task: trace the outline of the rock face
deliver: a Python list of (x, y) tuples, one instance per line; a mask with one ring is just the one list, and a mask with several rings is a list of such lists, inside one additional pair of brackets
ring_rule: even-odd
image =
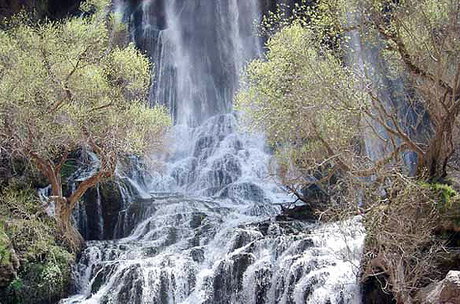
[(82, 0), (2, 0), (0, 3), (0, 17), (5, 16), (9, 16), (14, 14), (18, 12), (22, 9), (29, 11), (35, 11), (37, 17), (41, 18), (45, 16), (52, 19), (58, 19), (62, 18), (68, 14), (75, 12), (78, 8)]
[(291, 208), (282, 208), (282, 213), (278, 215), (277, 214), (276, 219), (281, 221), (286, 220), (299, 220), (312, 222), (316, 221), (319, 217), (315, 214), (315, 210), (309, 205), (298, 205), (300, 206), (295, 206)]
[(369, 277), (363, 282), (361, 287), (362, 291), (362, 304), (397, 304), (393, 296), (390, 292), (382, 290), (382, 288), (386, 279), (383, 275), (376, 277)]
[(422, 304), (460, 304), (460, 271), (450, 271), (445, 278), (445, 279), (437, 283), (434, 283), (425, 288), (421, 290), (417, 296), (418, 301)]
[(123, 207), (123, 197), (117, 181), (107, 181), (96, 187), (91, 189), (85, 193), (83, 203), (78, 206), (74, 214), (75, 216), (78, 228), (85, 240), (105, 240), (114, 238), (115, 227), (117, 223), (119, 214)]

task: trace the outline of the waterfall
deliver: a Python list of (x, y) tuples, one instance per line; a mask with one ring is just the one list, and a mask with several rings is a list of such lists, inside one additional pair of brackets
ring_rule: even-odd
[[(424, 109), (409, 92), (405, 85), (405, 76), (392, 77), (391, 67), (383, 55), (384, 43), (378, 33), (362, 33), (357, 25), (363, 23), (359, 11), (350, 10), (347, 14), (347, 27), (352, 28), (347, 34), (349, 39), (346, 63), (353, 68), (358, 77), (362, 79), (362, 90), (372, 89), (376, 97), (380, 100), (381, 104), (390, 115), (394, 115), (401, 129), (411, 138), (419, 142), (428, 142), (431, 131), (430, 121)], [(384, 158), (392, 152), (394, 148), (390, 143), (393, 141), (388, 140), (391, 136), (381, 123), (374, 119), (367, 117), (363, 118), (365, 150), (367, 156), (373, 161), (378, 161)], [(417, 156), (415, 152), (406, 151), (401, 154), (409, 175), (415, 175), (417, 168)], [(389, 117), (380, 117), (390, 126), (394, 128), (394, 123)], [(395, 145), (400, 145), (402, 141), (398, 138), (394, 138)], [(375, 115), (378, 116), (378, 110), (374, 109)], [(367, 87), (371, 82), (372, 88)], [(372, 102), (369, 97), (368, 103)]]
[(328, 225), (276, 217), (280, 212), (279, 203), (293, 200), (277, 183), (270, 170), (270, 152), (266, 147), (263, 135), (245, 134), (238, 126), (238, 115), (231, 111), (233, 97), (238, 87), (239, 77), (248, 61), (259, 56), (262, 50), (260, 38), (255, 35), (254, 25), (262, 15), (259, 0), (147, 0), (142, 1), (117, 1), (116, 7), (130, 27), (131, 38), (150, 55), (155, 65), (154, 81), (150, 94), (151, 104), (164, 104), (170, 109), (176, 123), (170, 135), (170, 148), (166, 154), (154, 156), (166, 163), (162, 171), (144, 173), (117, 173), (122, 179), (123, 209), (118, 215), (113, 240), (88, 241), (74, 270), (75, 294), (60, 303), (218, 304), (245, 303), (251, 304), (360, 303), (358, 276), (364, 234), (359, 218)]
[(166, 104), (174, 115), (177, 124), (196, 124), (214, 115), (230, 111), (233, 97), (238, 85), (239, 75), (245, 63), (259, 54), (261, 50), (258, 37), (253, 34), (253, 23), (260, 19), (258, 1), (218, 0), (211, 1), (157, 0), (150, 0), (135, 4), (124, 3), (119, 5), (127, 6), (134, 12), (130, 13), (132, 36), (139, 46), (151, 53), (155, 67), (155, 74), (150, 98), (152, 103)]

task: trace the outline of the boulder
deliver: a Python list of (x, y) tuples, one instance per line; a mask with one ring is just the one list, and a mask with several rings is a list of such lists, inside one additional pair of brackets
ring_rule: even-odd
[(287, 208), (283, 206), (282, 207), (282, 213), (275, 217), (277, 221), (295, 220), (308, 221), (314, 222), (318, 219), (318, 215), (315, 212), (314, 208), (310, 205), (309, 205), (303, 204), (305, 205), (298, 205), (293, 207)]
[(452, 269), (442, 281), (431, 284), (419, 291), (417, 295), (417, 299), (420, 304), (460, 304), (460, 271), (453, 271)]

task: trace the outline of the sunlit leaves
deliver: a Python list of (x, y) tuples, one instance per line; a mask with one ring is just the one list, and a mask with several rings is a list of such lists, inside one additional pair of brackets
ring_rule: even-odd
[[(409, 122), (402, 119), (399, 111), (406, 106), (413, 107), (417, 128), (424, 122), (426, 130), (432, 127), (440, 138), (450, 138), (452, 131), (452, 122), (456, 120), (459, 112), (458, 102), (460, 63), (460, 7), (455, 0), (400, 0), (320, 0), (313, 2), (305, 1), (291, 9), (282, 8), (266, 17), (262, 27), (270, 38), (267, 43), (268, 52), (265, 59), (252, 62), (248, 67), (246, 85), (238, 97), (238, 103), (253, 123), (267, 132), (273, 145), (281, 151), (287, 151), (293, 158), (306, 159), (319, 163), (332, 154), (353, 158), (355, 147), (363, 133), (377, 134), (383, 145), (392, 145), (394, 149), (409, 149), (418, 154), (420, 163), (424, 163), (423, 158), (434, 154), (428, 151), (450, 151), (453, 140), (448, 140), (440, 147), (420, 141), (427, 141), (426, 134), (418, 134), (417, 142), (406, 134)], [(379, 125), (388, 132), (388, 139), (382, 138), (374, 125)], [(380, 164), (385, 163), (387, 158), (396, 158), (391, 155), (384, 155)], [(437, 163), (446, 156), (440, 155), (431, 160)], [(407, 144), (398, 146), (401, 140)]]
[(122, 49), (118, 48), (111, 52), (109, 59), (111, 68), (110, 72), (110, 76), (115, 83), (119, 84), (123, 84), (127, 91), (133, 94), (141, 93), (150, 82), (149, 72), (150, 65), (148, 59), (140, 54), (140, 53), (132, 43), (129, 46)]
[(30, 24), (25, 18), (21, 23), (17, 20), (0, 33), (0, 141), (15, 152), (25, 156), (34, 152), (44, 159), (53, 161), (64, 151), (71, 151), (78, 148), (97, 145), (101, 153), (109, 154), (113, 157), (125, 153), (143, 153), (149, 148), (157, 148), (161, 142), (165, 128), (170, 124), (169, 114), (162, 108), (149, 108), (145, 103), (150, 82), (150, 61), (131, 45), (115, 45), (111, 39), (115, 30), (122, 26), (114, 26), (114, 17), (107, 17), (105, 10), (109, 1), (95, 0), (82, 5), (89, 14), (85, 17), (71, 18), (57, 22), (42, 22), (38, 24)]
[(330, 157), (331, 152), (323, 145), (326, 141), (336, 152), (346, 149), (355, 135), (359, 124), (359, 111), (363, 99), (354, 75), (347, 70), (338, 58), (318, 41), (311, 29), (296, 21), (277, 32), (267, 43), (266, 60), (255, 60), (247, 68), (246, 87), (237, 95), (237, 105), (252, 123), (267, 132), (270, 142), (275, 146), (282, 147), (278, 152), (287, 153), (300, 161), (310, 158), (315, 162)]

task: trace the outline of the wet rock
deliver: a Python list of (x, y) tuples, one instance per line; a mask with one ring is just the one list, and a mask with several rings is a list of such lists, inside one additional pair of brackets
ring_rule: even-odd
[(233, 277), (238, 283), (238, 288), (242, 290), (242, 280), (244, 273), (249, 266), (255, 261), (255, 257), (253, 254), (245, 253), (241, 253), (235, 255), (230, 258), (233, 262), (233, 267), (232, 271)]
[(213, 147), (216, 145), (216, 141), (215, 137), (211, 136), (204, 136), (200, 138), (199, 138), (196, 143), (193, 155), (201, 160), (203, 160), (207, 159), (212, 152)]
[[(314, 245), (313, 241), (311, 239), (307, 238), (308, 239), (304, 239), (300, 240), (298, 245), (297, 246), (296, 251), (300, 254), (301, 254), (307, 250), (309, 248), (313, 247)], [(315, 264), (314, 266), (316, 266)]]
[(118, 220), (118, 226), (120, 226), (120, 232), (118, 232), (120, 238), (121, 237), (128, 236), (130, 232), (134, 229), (139, 222), (145, 218), (146, 214), (150, 214), (154, 212), (155, 207), (152, 203), (152, 199), (148, 200), (137, 200), (133, 202), (129, 205), (128, 209), (120, 214), (120, 218)]
[(267, 294), (269, 290), (271, 285), (271, 281), (273, 273), (271, 269), (269, 268), (264, 268), (257, 270), (255, 273), (255, 282), (257, 282), (257, 285), (255, 287), (255, 304), (263, 304), (267, 303)]
[(232, 245), (231, 247), (231, 251), (233, 251), (246, 245), (257, 239), (261, 238), (262, 234), (259, 232), (239, 229), (234, 236), (231, 241)]
[(147, 247), (143, 248), (144, 255), (148, 257), (152, 257), (158, 254), (159, 251), (157, 247)]
[(316, 221), (319, 217), (315, 214), (315, 210), (309, 205), (304, 204), (306, 205), (293, 206), (295, 207), (287, 208), (283, 207), (282, 210), (281, 214), (276, 217), (277, 222), (278, 221), (292, 220), (311, 221)]
[[(311, 185), (302, 189), (302, 195), (306, 202), (307, 201), (313, 203), (319, 204), (323, 204), (328, 201), (328, 196), (325, 190), (321, 187), (316, 184), (311, 184)], [(312, 178), (312, 181), (315, 181), (319, 179), (316, 179)]]
[(268, 221), (265, 221), (261, 222), (257, 224), (258, 228), (259, 231), (265, 236), (267, 235), (270, 227), (270, 222)]
[(91, 291), (93, 294), (97, 293), (97, 292), (106, 281), (108, 278), (108, 274), (110, 274), (110, 269), (107, 267), (105, 267), (98, 265), (93, 270), (96, 274), (92, 283), (91, 287)]
[[(318, 247), (323, 232), (311, 233), (312, 227), (319, 227), (307, 222), (294, 220), (286, 221), (266, 220), (262, 217), (255, 218), (249, 217), (242, 222), (234, 222), (236, 215), (243, 211), (239, 208), (232, 210), (209, 201), (178, 198), (166, 198), (153, 204), (157, 209), (152, 213), (143, 211), (147, 215), (138, 219), (138, 225), (130, 237), (114, 241), (88, 241), (88, 248), (83, 252), (77, 268), (82, 280), (78, 292), (87, 297), (91, 297), (84, 287), (94, 283), (93, 289), (103, 298), (97, 303), (158, 303), (198, 303), (197, 298), (203, 299), (203, 304), (253, 303), (303, 303), (318, 290), (327, 289), (321, 303), (355, 303), (350, 300), (358, 295), (358, 286), (354, 284), (356, 278), (351, 273), (350, 266), (341, 266), (335, 254), (329, 253), (343, 250), (347, 245), (341, 243), (343, 236), (338, 237), (337, 244), (324, 250)], [(323, 237), (333, 237), (338, 229), (330, 226)], [(74, 303), (67, 299), (65, 303)], [(356, 232), (357, 226), (351, 229)]]
[(192, 215), (192, 219), (190, 221), (190, 228), (194, 229), (200, 227), (202, 223), (205, 218), (206, 218), (206, 214), (201, 212), (200, 212)]
[(275, 215), (279, 214), (280, 210), (279, 206), (274, 205), (269, 203), (257, 203), (248, 207), (244, 210), (244, 214), (251, 216), (259, 216), (272, 217)]
[(264, 192), (260, 187), (252, 183), (246, 182), (242, 183), (238, 183), (230, 185), (223, 189), (219, 197), (226, 198), (230, 198), (239, 201), (263, 202), (265, 201), (265, 197)]
[(237, 303), (236, 299), (238, 292), (242, 290), (243, 278), (244, 273), (249, 266), (255, 261), (254, 255), (246, 253), (240, 253), (232, 256), (227, 260), (222, 261), (214, 277), (213, 284), (213, 298), (206, 302), (206, 304), (217, 303)]
[(118, 294), (116, 303), (128, 303), (133, 304), (142, 303), (143, 285), (142, 274), (140, 268), (139, 270), (139, 265), (134, 265), (127, 269), (125, 273), (122, 277), (122, 281), (117, 283), (121, 284), (121, 288)]
[(183, 186), (194, 182), (196, 178), (197, 159), (195, 158), (188, 158), (180, 163), (180, 164), (173, 169), (171, 175), (174, 179), (175, 180), (177, 185), (179, 186)]
[(174, 276), (173, 274), (171, 280), (166, 272), (162, 272), (160, 276), (160, 286), (159, 297), (159, 301), (156, 302), (160, 303), (165, 304), (169, 302), (168, 300), (169, 298), (169, 291), (170, 289), (174, 289)]
[(418, 299), (421, 304), (437, 304), (441, 303), (446, 304), (460, 304), (460, 271), (454, 271), (452, 270), (446, 275), (445, 279), (439, 282), (430, 285), (420, 291), (417, 296)]
[(123, 207), (123, 197), (116, 181), (109, 181), (100, 185), (99, 188), (92, 188), (87, 191), (84, 196), (84, 208), (80, 217), (85, 217), (83, 224), (79, 225), (80, 231), (86, 240), (103, 240), (112, 239), (114, 235), (116, 225), (119, 218), (118, 216)]
[(393, 296), (390, 292), (381, 290), (385, 283), (385, 279), (382, 275), (377, 277), (369, 277), (363, 282), (361, 287), (362, 291), (362, 304), (396, 304), (396, 302), (393, 298)]
[(169, 227), (166, 231), (166, 239), (163, 245), (164, 246), (168, 246), (173, 244), (177, 242), (177, 229), (174, 227)]
[(190, 251), (190, 255), (192, 258), (192, 260), (198, 263), (202, 263), (204, 260), (204, 252), (203, 248), (192, 248)]
[(214, 161), (208, 174), (208, 179), (212, 188), (221, 189), (226, 186), (234, 182), (241, 176), (242, 172), (241, 165), (236, 157), (230, 154), (226, 154), (221, 158), (217, 159)]

